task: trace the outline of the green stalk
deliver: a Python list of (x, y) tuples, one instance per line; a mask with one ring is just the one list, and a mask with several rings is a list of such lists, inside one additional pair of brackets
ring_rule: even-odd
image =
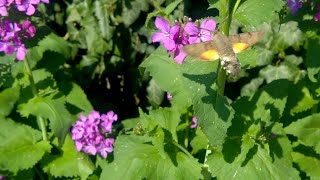
[[(220, 2), (219, 13), (220, 19), (225, 22), (221, 25), (221, 32), (226, 35), (229, 35), (229, 30), (232, 18), (232, 16), (230, 8), (230, 4), (229, 0), (221, 0)], [(218, 93), (222, 95), (224, 94), (225, 83), (226, 79), (226, 72), (223, 68), (219, 62), (218, 68), (218, 72), (216, 80), (217, 88)], [(240, 0), (236, 1), (238, 2)]]
[[(222, 23), (222, 21), (225, 23), (221, 24), (221, 32), (226, 35), (229, 35), (229, 30), (231, 23), (232, 19), (232, 15), (231, 13), (232, 9), (230, 9), (230, 1), (228, 0), (220, 0), (219, 12), (219, 16), (221, 20)], [(221, 64), (219, 62), (218, 68), (217, 79), (216, 77), (217, 92), (221, 95), (225, 94), (224, 93), (226, 77), (226, 72), (223, 68)], [(207, 165), (206, 162), (207, 160), (207, 156), (210, 154), (209, 145), (207, 145), (204, 163), (204, 167), (208, 166)]]
[[(39, 95), (38, 96), (38, 91), (35, 85), (35, 82), (33, 77), (32, 70), (31, 70), (28, 58), (26, 57), (24, 61), (24, 63), (26, 70), (27, 74), (29, 78), (31, 89), (34, 97), (38, 97)], [(41, 128), (43, 140), (47, 141), (48, 137), (47, 139), (47, 131), (45, 123), (43, 118), (39, 116), (37, 116), (37, 119), (40, 125), (40, 130)]]

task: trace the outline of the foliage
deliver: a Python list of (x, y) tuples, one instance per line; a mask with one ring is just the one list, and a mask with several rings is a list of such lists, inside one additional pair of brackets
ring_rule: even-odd
[[(0, 175), (10, 179), (54, 179), (201, 179), (319, 179), (320, 155), (320, 110), (318, 106), (320, 99), (320, 67), (318, 53), (320, 46), (319, 24), (317, 17), (319, 1), (303, 1), (302, 6), (292, 11), (292, 6), (287, 7), (285, 1), (275, 0), (238, 0), (234, 1), (220, 0), (210, 0), (206, 3), (188, 1), (156, 0), (76, 0), (72, 1), (57, 1), (39, 5), (35, 15), (28, 17), (36, 27), (36, 36), (23, 40), (28, 53), (23, 61), (4, 51), (0, 59)], [(155, 31), (154, 19), (159, 15), (174, 25), (174, 19), (187, 20), (184, 14), (201, 20), (214, 19), (218, 24), (218, 30), (224, 34), (254, 31), (264, 31), (264, 37), (256, 44), (236, 56), (241, 61), (241, 72), (235, 77), (228, 76), (219, 61), (202, 61), (196, 57), (188, 57), (181, 65), (174, 61), (165, 48), (151, 42), (151, 36)], [(107, 158), (78, 151), (73, 136), (81, 133), (82, 125), (75, 134), (70, 132), (77, 119), (79, 123), (88, 114), (88, 121), (93, 119), (92, 111), (106, 112), (112, 109), (119, 115), (119, 120), (114, 125), (113, 131), (107, 133), (115, 140), (113, 153), (108, 152)], [(11, 13), (2, 19), (18, 20), (25, 17), (25, 10), (21, 13)], [(166, 93), (172, 94), (172, 100), (164, 98)]]

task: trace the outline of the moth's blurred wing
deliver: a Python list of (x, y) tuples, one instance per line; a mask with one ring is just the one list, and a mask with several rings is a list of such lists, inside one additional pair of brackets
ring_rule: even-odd
[(263, 37), (264, 33), (264, 32), (259, 31), (261, 32), (250, 32), (233, 35), (228, 36), (230, 42), (231, 42), (233, 49), (234, 52), (237, 53), (241, 52), (248, 48), (250, 46), (256, 43)]
[(203, 60), (215, 60), (219, 59), (219, 55), (212, 41), (206, 41), (208, 42), (204, 42), (193, 44), (187, 45), (182, 48), (182, 51), (189, 55), (190, 56), (197, 57)]

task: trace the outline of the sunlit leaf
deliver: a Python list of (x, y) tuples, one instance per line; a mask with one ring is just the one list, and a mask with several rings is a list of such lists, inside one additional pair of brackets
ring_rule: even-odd
[(320, 114), (314, 114), (307, 117), (300, 119), (297, 121), (292, 123), (287, 127), (285, 129), (286, 133), (291, 134), (297, 137), (304, 144), (308, 146), (313, 146), (316, 151), (316, 152), (320, 154), (320, 143), (319, 145), (320, 139), (320, 124), (319, 117), (320, 119)]
[(9, 119), (0, 118), (0, 170), (8, 170), (15, 173), (20, 170), (28, 169), (35, 165), (44, 155), (46, 152), (50, 152), (51, 146), (48, 141), (41, 141), (41, 132), (33, 129), (28, 126), (19, 124)]

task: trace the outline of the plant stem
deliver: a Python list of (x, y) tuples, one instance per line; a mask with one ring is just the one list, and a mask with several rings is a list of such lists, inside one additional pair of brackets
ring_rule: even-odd
[[(38, 91), (36, 87), (32, 72), (32, 70), (31, 70), (28, 58), (26, 57), (24, 61), (25, 66), (27, 74), (29, 78), (31, 89), (34, 97), (38, 97), (39, 95), (38, 96)], [(48, 137), (47, 139), (47, 131), (46, 126), (44, 120), (41, 116), (37, 116), (37, 119), (40, 125), (40, 130), (41, 128), (43, 140), (47, 141)]]
[[(219, 14), (221, 21), (225, 21), (224, 22), (221, 26), (221, 30), (223, 34), (228, 35), (229, 35), (229, 30), (232, 19), (232, 16), (230, 8), (230, 1), (228, 0), (220, 0), (219, 3), (220, 3), (219, 10)], [(225, 94), (224, 93), (226, 77), (226, 72), (223, 68), (221, 64), (219, 62), (218, 68), (217, 79), (216, 77), (217, 92), (221, 95)], [(207, 156), (210, 154), (209, 145), (207, 145), (204, 163), (204, 167), (208, 166), (207, 165), (206, 162), (207, 160)], [(236, 1), (238, 2), (240, 0)]]
[[(232, 15), (230, 12), (230, 4), (229, 0), (221, 0), (220, 2), (219, 13), (220, 19), (225, 22), (221, 25), (221, 30), (223, 34), (228, 35), (229, 35), (229, 30), (231, 22), (232, 16)], [(226, 79), (226, 71), (223, 69), (221, 64), (219, 64), (218, 68), (218, 72), (216, 80), (217, 88), (218, 93), (222, 95), (224, 94), (225, 83)], [(240, 0), (236, 1), (238, 2)]]
[(187, 155), (191, 158), (194, 158), (188, 151), (179, 144), (177, 142), (173, 141), (172, 142), (172, 143)]
[(241, 0), (237, 0), (233, 9), (232, 15), (234, 15), (240, 4)]
[(38, 91), (35, 85), (34, 79), (32, 73), (29, 63), (28, 58), (25, 58), (24, 62), (25, 66), (29, 79), (32, 92), (34, 97), (38, 97)]

